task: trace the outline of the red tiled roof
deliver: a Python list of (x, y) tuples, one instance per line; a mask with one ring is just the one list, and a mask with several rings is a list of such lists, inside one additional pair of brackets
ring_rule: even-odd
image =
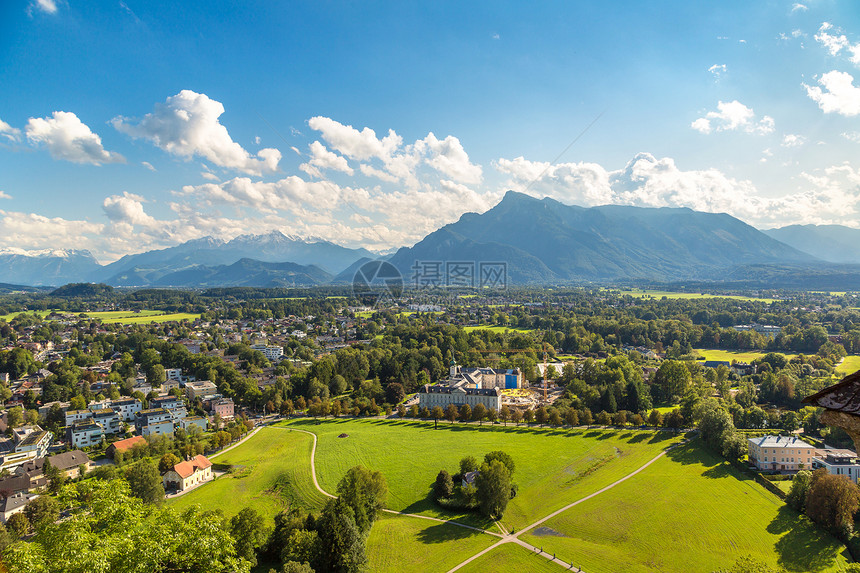
[(122, 451), (124, 452), (130, 449), (139, 444), (146, 444), (146, 439), (142, 436), (135, 436), (130, 438), (129, 438), (115, 442), (111, 444), (115, 449), (117, 451)]
[(176, 464), (173, 469), (180, 477), (184, 479), (189, 477), (194, 474), (197, 470), (203, 470), (213, 465), (207, 458), (202, 455), (197, 455), (193, 459)]

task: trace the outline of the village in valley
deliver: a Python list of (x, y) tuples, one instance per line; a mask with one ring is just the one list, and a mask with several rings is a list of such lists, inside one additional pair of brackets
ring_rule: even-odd
[[(14, 295), (5, 303), (31, 306), (7, 313), (0, 322), (0, 386), (4, 395), (0, 514), (7, 536), (28, 535), (68, 509), (56, 495), (68, 488), (123, 476), (140, 499), (180, 507), (208, 498), (229, 516), (242, 508), (217, 503), (253, 466), (229, 462), (253, 445), (276, 427), (317, 434), (320, 449), (326, 446), (326, 424), (335, 423), (345, 444), (368, 423), (406, 424), (437, 431), (461, 427), (477, 432), (495, 431), (500, 452), (513, 439), (508, 430), (589, 443), (597, 433), (613, 442), (616, 454), (567, 460), (584, 478), (608, 477), (630, 463), (619, 437), (652, 433), (666, 456), (694, 445), (708, 459), (725, 460), (727, 480), (751, 480), (772, 506), (784, 503), (809, 517), (797, 516), (799, 526), (833, 531), (828, 551), (850, 541), (850, 522), (821, 522), (808, 498), (819, 475), (845, 476), (855, 488), (860, 470), (850, 426), (822, 419), (846, 404), (812, 400), (858, 365), (860, 314), (850, 293), (758, 296), (706, 295), (696, 299), (605, 290), (505, 291), (464, 295), (439, 291), (430, 304), (426, 290), (372, 308), (347, 295), (266, 292), (234, 290), (229, 303), (193, 293), (175, 294), (172, 308), (146, 309), (133, 291), (98, 291), (84, 286), (65, 295)], [(438, 475), (431, 505), (414, 513), (441, 517), (448, 527), (470, 526), (515, 541), (558, 528), (533, 528), (515, 518), (505, 526), (504, 507), (530, 495), (525, 463), (515, 454), (505, 454), (523, 481), (486, 523), (478, 490), (482, 465), (463, 461), (450, 486)], [(539, 557), (575, 568), (573, 556), (590, 559), (558, 532), (555, 555), (533, 542)], [(266, 494), (288, 510), (316, 507), (292, 488)], [(261, 531), (271, 527), (272, 509), (253, 504)], [(278, 560), (263, 542), (253, 548), (254, 561), (272, 563)], [(722, 548), (719, 557), (726, 567), (745, 556)], [(316, 467), (322, 493), (335, 477)], [(545, 505), (541, 502), (525, 512), (536, 517)], [(845, 550), (832, 553), (833, 564), (850, 554)], [(534, 459), (540, 473), (557, 471)], [(169, 319), (179, 309), (189, 315), (179, 321)], [(564, 486), (557, 502), (572, 501)], [(371, 542), (367, 559), (375, 564)]]

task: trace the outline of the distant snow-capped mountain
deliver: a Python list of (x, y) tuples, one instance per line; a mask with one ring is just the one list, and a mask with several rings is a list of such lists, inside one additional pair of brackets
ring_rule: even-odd
[(38, 286), (49, 285), (59, 285), (79, 280), (100, 268), (100, 264), (88, 250), (54, 249), (31, 251), (14, 248), (0, 249), (0, 282)]

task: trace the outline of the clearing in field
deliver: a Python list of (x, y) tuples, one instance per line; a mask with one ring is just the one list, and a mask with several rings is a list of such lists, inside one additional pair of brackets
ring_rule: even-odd
[(860, 355), (850, 355), (845, 357), (841, 363), (836, 368), (836, 372), (842, 376), (846, 376), (860, 370)]
[(501, 326), (481, 325), (476, 326), (467, 326), (463, 327), (466, 332), (469, 332), (477, 330), (489, 330), (493, 332), (497, 332), (502, 333), (507, 331), (516, 332), (530, 333), (536, 331), (533, 329), (524, 329)]
[(780, 565), (790, 571), (838, 571), (848, 562), (847, 549), (834, 538), (788, 507), (778, 498), (703, 448), (697, 440), (673, 450), (638, 475), (544, 523), (546, 530), (526, 532), (522, 540), (558, 554), (559, 559), (573, 562), (589, 573), (636, 572), (708, 572), (729, 567), (741, 556), (749, 555), (772, 566)]
[(661, 299), (664, 297), (668, 299), (699, 299), (722, 298), (746, 301), (764, 302), (769, 304), (774, 302), (778, 299), (768, 298), (762, 298), (734, 295), (726, 295), (702, 293), (695, 293), (649, 290), (642, 290), (637, 289), (633, 290), (626, 290), (620, 291), (620, 295), (624, 296), (628, 295), (635, 298), (656, 299)]
[[(694, 349), (692, 353), (709, 361), (725, 361), (730, 362), (735, 361), (748, 363), (764, 356), (767, 352), (755, 351), (742, 351), (715, 349)], [(793, 358), (797, 354), (783, 354), (789, 359)]]
[[(193, 321), (199, 318), (201, 314), (181, 313), (164, 313), (158, 314), (158, 311), (143, 311), (139, 314), (133, 313), (110, 318), (102, 318), (103, 322), (108, 323), (133, 324), (148, 324), (152, 322), (159, 323), (174, 321), (178, 322), (184, 320)], [(89, 313), (89, 316), (96, 318), (101, 318), (99, 313)], [(154, 312), (157, 314), (142, 314), (145, 312)]]

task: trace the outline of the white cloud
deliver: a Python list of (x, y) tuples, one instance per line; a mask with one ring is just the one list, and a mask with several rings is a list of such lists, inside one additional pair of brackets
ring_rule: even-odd
[(794, 3), (791, 10), (792, 13), (800, 11), (800, 12), (804, 12), (808, 10), (808, 8), (806, 5), (799, 3)]
[(857, 143), (860, 143), (860, 132), (856, 131), (850, 132), (845, 132), (840, 135), (847, 140)]
[(860, 114), (860, 88), (853, 85), (853, 76), (847, 73), (834, 70), (826, 73), (817, 81), (821, 87), (803, 84), (806, 89), (808, 97), (815, 101), (825, 113), (836, 113), (848, 117), (852, 117)]
[(333, 170), (342, 172), (353, 176), (354, 170), (349, 165), (346, 158), (327, 149), (323, 144), (318, 141), (314, 141), (310, 146), (311, 158), (309, 162), (300, 165), (300, 169), (313, 177), (322, 178), (321, 170)]
[(12, 199), (12, 197), (4, 191), (0, 190), (0, 199)]
[(388, 174), (380, 178), (387, 181), (393, 176), (410, 187), (421, 186), (416, 171), (421, 164), (426, 165), (443, 175), (462, 183), (470, 184), (480, 182), (482, 178), (482, 168), (478, 165), (472, 164), (460, 141), (455, 137), (450, 135), (440, 140), (432, 132), (411, 144), (404, 145), (402, 137), (390, 129), (385, 137), (379, 138), (373, 129), (365, 127), (360, 131), (351, 126), (342, 124), (329, 118), (319, 116), (309, 119), (309, 126), (320, 133), (329, 146), (348, 158), (362, 162), (380, 161), (385, 170), (372, 166), (358, 166), (364, 175), (377, 176), (382, 173)]
[(106, 151), (102, 145), (101, 138), (86, 125), (72, 112), (55, 111), (50, 118), (30, 118), (25, 129), (28, 141), (34, 144), (45, 144), (54, 159), (61, 159), (77, 163), (87, 163), (98, 165), (105, 163), (125, 163), (125, 158), (118, 153)]
[(684, 171), (678, 168), (672, 158), (658, 159), (648, 153), (639, 153), (622, 169), (610, 172), (598, 164), (576, 163), (552, 165), (518, 158), (514, 160), (499, 159), (495, 165), (498, 170), (509, 175), (508, 188), (525, 190), (530, 182), (528, 192), (537, 196), (550, 196), (563, 202), (586, 206), (621, 204), (648, 207), (684, 207), (707, 212), (724, 212), (761, 227), (779, 225), (812, 223), (817, 224), (835, 223), (856, 226), (860, 209), (860, 169), (854, 169), (848, 164), (828, 168), (819, 174), (804, 174), (806, 188), (779, 198), (764, 197), (750, 181), (734, 179), (715, 169)]
[(11, 141), (16, 142), (20, 140), (21, 133), (20, 129), (14, 128), (7, 123), (0, 119), (0, 136), (1, 136)]
[(124, 192), (122, 195), (113, 195), (106, 198), (103, 202), (103, 209), (108, 218), (115, 223), (127, 223), (132, 225), (151, 226), (155, 224), (155, 219), (149, 215), (145, 213), (143, 206), (144, 198), (138, 195)]
[(853, 44), (849, 41), (846, 35), (842, 34), (837, 35), (829, 33), (832, 30), (838, 33), (831, 23), (823, 22), (819, 29), (819, 33), (815, 35), (815, 39), (826, 48), (831, 56), (837, 56), (844, 50), (850, 53), (849, 59), (852, 63), (860, 65), (860, 42)]
[(34, 10), (38, 10), (48, 14), (55, 14), (58, 10), (58, 8), (55, 0), (32, 0), (28, 7), (28, 11), (31, 15)]
[(208, 171), (203, 171), (202, 173), (201, 171), (201, 176), (205, 179), (212, 181), (220, 181), (219, 177), (213, 173)]
[(786, 134), (783, 138), (781, 145), (784, 147), (798, 147), (804, 145), (806, 142), (806, 138), (800, 135), (794, 134)]
[(154, 172), (157, 171), (155, 167), (150, 163), (146, 161), (142, 161), (141, 164), (149, 170)]
[(280, 151), (273, 148), (260, 149), (254, 157), (231, 138), (226, 128), (220, 123), (219, 118), (225, 111), (223, 104), (204, 95), (186, 89), (169, 98), (163, 103), (156, 104), (154, 111), (136, 122), (120, 116), (113, 119), (111, 123), (119, 131), (135, 138), (143, 138), (149, 140), (164, 151), (189, 160), (195, 156), (203, 157), (219, 166), (258, 176), (276, 171), (281, 157)]
[(495, 40), (499, 40), (500, 39), (500, 35), (498, 33), (494, 33), (490, 36)]
[(724, 64), (713, 64), (708, 70), (716, 79), (720, 79), (722, 75), (726, 73), (728, 67)]
[(12, 212), (0, 210), (0, 228), (4, 229), (0, 236), (0, 246), (27, 249), (33, 249), (56, 248), (73, 244), (75, 248), (90, 248), (95, 244), (93, 236), (99, 235), (104, 229), (104, 225), (83, 220), (69, 220), (58, 217), (48, 217), (33, 213)]
[(743, 131), (748, 133), (765, 134), (773, 132), (774, 128), (774, 119), (766, 115), (756, 122), (754, 110), (735, 100), (731, 102), (719, 101), (717, 106), (718, 110), (709, 112), (703, 117), (697, 119), (691, 123), (691, 128), (704, 134), (725, 131)]
[(390, 174), (383, 170), (377, 169), (370, 165), (366, 164), (360, 164), (360, 170), (365, 176), (377, 178), (385, 182), (394, 183), (400, 180), (395, 176)]

